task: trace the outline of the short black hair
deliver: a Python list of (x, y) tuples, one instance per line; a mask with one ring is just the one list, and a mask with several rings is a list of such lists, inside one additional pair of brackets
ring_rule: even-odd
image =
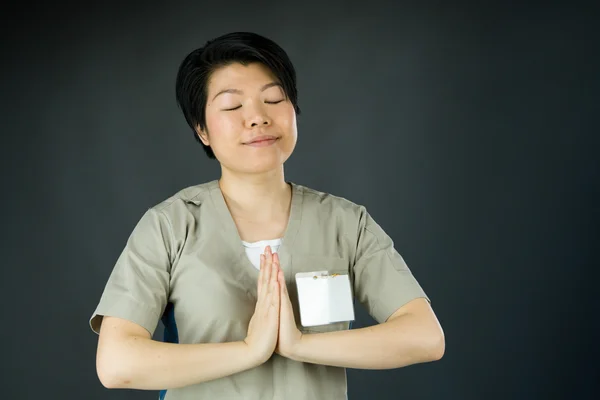
[(286, 96), (293, 104), (296, 114), (300, 116), (300, 110), (297, 99), (296, 74), (293, 64), (284, 50), (272, 40), (258, 34), (250, 32), (232, 32), (207, 41), (204, 46), (193, 51), (186, 56), (180, 65), (176, 80), (176, 98), (178, 106), (182, 111), (187, 122), (192, 129), (196, 140), (202, 145), (208, 157), (212, 159), (216, 158), (211, 148), (200, 141), (196, 127), (206, 131), (206, 122), (205, 111), (208, 93), (208, 84), (211, 74), (219, 68), (235, 63), (246, 65), (256, 62), (261, 63), (271, 70), (282, 86)]

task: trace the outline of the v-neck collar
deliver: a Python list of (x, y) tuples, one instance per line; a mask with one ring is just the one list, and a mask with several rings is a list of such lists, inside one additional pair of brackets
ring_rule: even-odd
[[(259, 271), (251, 262), (248, 258), (240, 236), (230, 211), (226, 203), (218, 181), (217, 179), (209, 183), (208, 186), (211, 199), (218, 214), (218, 220), (226, 241), (234, 252), (237, 263), (241, 266), (243, 270), (247, 270), (254, 279), (258, 277)], [(291, 249), (298, 232), (302, 215), (303, 191), (301, 186), (292, 182), (286, 181), (291, 187), (292, 193), (289, 218), (281, 244), (277, 252), (280, 259), (280, 263), (288, 281), (292, 280), (291, 262)]]

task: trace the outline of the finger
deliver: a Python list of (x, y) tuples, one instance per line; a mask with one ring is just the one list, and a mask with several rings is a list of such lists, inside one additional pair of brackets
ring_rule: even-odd
[[(271, 284), (272, 284), (272, 292), (273, 296), (272, 299), (272, 303), (271, 303), (274, 307), (279, 308), (280, 300), (280, 290), (278, 281), (274, 278)], [(275, 277), (278, 274), (274, 274)]]
[(283, 271), (281, 269), (278, 275), (278, 279), (281, 291), (282, 294), (285, 295), (287, 294), (287, 288)]
[(276, 282), (277, 286), (278, 297), (278, 301), (280, 301), (281, 295), (281, 289), (282, 287), (280, 283), (280, 275), (283, 275), (283, 271), (280, 266), (280, 264), (279, 257), (277, 253), (273, 253), (273, 280)]
[(280, 291), (280, 301), (285, 302), (288, 307), (291, 303), (287, 289), (287, 287), (284, 274), (282, 272), (279, 277)]
[(277, 289), (271, 291), (268, 298), (268, 304), (267, 302), (266, 312), (268, 316), (273, 316), (277, 317), (279, 314), (279, 303), (278, 288), (275, 288)]
[(267, 308), (276, 307), (279, 303), (279, 289), (277, 286), (277, 282), (269, 282), (269, 287), (270, 289), (268, 293), (265, 297), (266, 297), (266, 302)]
[(273, 258), (271, 255), (271, 246), (267, 246), (265, 249), (265, 256), (266, 260), (265, 265), (265, 282), (264, 280), (265, 285), (269, 285), (271, 281), (271, 274), (273, 267)]
[(268, 291), (268, 287), (271, 277), (271, 259), (269, 251), (269, 246), (266, 247), (264, 255), (265, 257), (265, 265), (264, 278), (263, 282)]
[(278, 279), (278, 271), (280, 270), (279, 259), (277, 252), (272, 255), (273, 260), (272, 263), (272, 279), (275, 281), (279, 280)]
[(263, 254), (261, 254), (260, 257), (260, 265), (258, 281), (258, 286), (257, 291), (259, 299), (263, 289), (264, 272), (264, 269), (265, 259)]

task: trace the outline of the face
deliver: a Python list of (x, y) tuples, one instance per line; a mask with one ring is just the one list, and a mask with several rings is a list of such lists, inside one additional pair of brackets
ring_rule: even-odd
[(211, 76), (208, 85), (208, 92), (206, 110), (207, 131), (199, 131), (199, 136), (204, 144), (210, 146), (216, 157), (223, 167), (235, 172), (250, 173), (261, 173), (279, 168), (288, 159), (296, 145), (297, 137), (296, 115), (292, 104), (286, 97), (282, 88), (268, 68), (259, 63), (253, 63), (246, 66), (237, 63), (217, 69)]

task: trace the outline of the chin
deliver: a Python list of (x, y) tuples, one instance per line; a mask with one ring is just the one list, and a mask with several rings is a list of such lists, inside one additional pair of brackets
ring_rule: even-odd
[(282, 154), (278, 156), (268, 157), (263, 156), (256, 159), (252, 159), (246, 158), (245, 162), (240, 163), (241, 159), (236, 160), (235, 170), (246, 173), (252, 173), (256, 174), (268, 172), (274, 170), (281, 168), (284, 163), (289, 157), (289, 155), (284, 157)]
[(265, 173), (271, 171), (276, 170), (282, 167), (283, 162), (276, 162), (266, 163), (262, 162), (262, 163), (251, 165), (248, 164), (243, 166), (240, 166), (240, 170), (247, 173), (252, 173), (256, 174)]
[(217, 157), (222, 166), (233, 172), (252, 174), (258, 174), (280, 169), (285, 162), (289, 159), (295, 146), (289, 146), (267, 149), (244, 149), (241, 151), (229, 152), (225, 159)]

